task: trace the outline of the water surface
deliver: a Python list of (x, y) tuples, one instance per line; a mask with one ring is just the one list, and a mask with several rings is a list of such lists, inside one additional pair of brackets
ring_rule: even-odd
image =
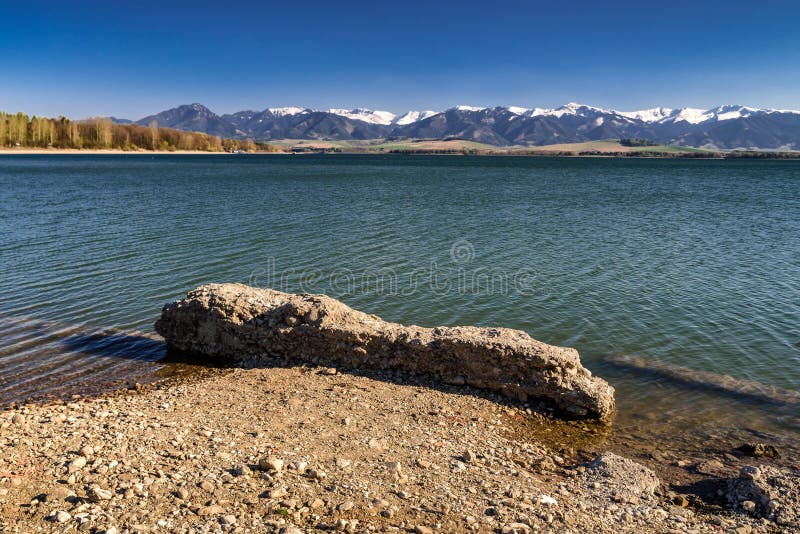
[[(638, 160), (634, 159), (407, 156), (0, 156), (0, 401), (5, 403), (71, 386), (142, 379), (162, 371), (163, 346), (150, 335), (162, 305), (204, 282), (234, 281), (292, 291), (324, 292), (388, 320), (425, 325), (498, 325), (522, 329), (544, 342), (577, 347), (585, 364), (617, 386), (621, 425), (673, 426), (684, 429), (711, 419), (720, 427), (746, 427), (780, 439), (798, 431), (800, 403), (770, 400), (772, 392), (800, 392), (800, 161)], [(749, 382), (748, 394), (676, 379), (657, 370), (646, 372), (611, 360), (620, 354), (675, 367), (729, 376)]]

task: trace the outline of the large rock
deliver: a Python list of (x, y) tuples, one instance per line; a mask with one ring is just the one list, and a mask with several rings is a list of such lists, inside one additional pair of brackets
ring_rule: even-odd
[(171, 348), (212, 358), (231, 359), (252, 365), (265, 363), (266, 358), (281, 356), (327, 365), (353, 368), (404, 370), (453, 384), (465, 383), (475, 387), (493, 390), (517, 399), (540, 398), (549, 400), (566, 413), (608, 420), (614, 411), (613, 388), (581, 365), (577, 350), (543, 344), (521, 331), (502, 328), (452, 327), (425, 328), (386, 322), (377, 317), (354, 310), (339, 301), (323, 295), (298, 295), (234, 284), (208, 284), (189, 292), (186, 299), (166, 305), (155, 327)]

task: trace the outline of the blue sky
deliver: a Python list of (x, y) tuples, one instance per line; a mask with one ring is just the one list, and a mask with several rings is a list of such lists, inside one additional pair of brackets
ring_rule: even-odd
[(410, 109), (442, 109), (456, 104), (554, 107), (572, 101), (625, 110), (658, 106), (706, 108), (726, 103), (800, 110), (800, 2), (644, 2), (428, 2), (406, 1), (188, 2), (12, 2), (0, 0), (0, 109), (46, 115), (139, 117), (184, 103), (202, 102), (218, 113), (295, 104), (319, 108), (361, 106), (398, 112)]

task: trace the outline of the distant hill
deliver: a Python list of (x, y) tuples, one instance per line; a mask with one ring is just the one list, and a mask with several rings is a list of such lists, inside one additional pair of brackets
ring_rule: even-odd
[(149, 125), (152, 121), (156, 121), (159, 127), (165, 127), (188, 131), (201, 132), (220, 137), (245, 137), (244, 132), (238, 132), (234, 125), (218, 116), (203, 105), (195, 103), (190, 105), (184, 105), (164, 111), (154, 115), (148, 116), (136, 121), (136, 124), (145, 126)]
[(201, 104), (183, 105), (135, 121), (145, 126), (155, 120), (159, 126), (236, 138), (252, 138), (257, 141), (286, 139), (329, 140), (361, 140), (391, 138), (404, 139), (444, 139), (455, 138), (497, 146), (536, 146), (597, 141), (607, 139), (636, 139), (659, 144), (687, 146), (714, 149), (800, 150), (800, 111), (759, 109), (735, 105), (721, 106), (707, 110), (688, 108), (658, 108), (629, 112), (624, 112), (571, 103), (554, 109), (509, 107), (482, 108), (467, 106), (457, 106), (441, 112), (427, 111), (411, 111), (401, 115), (361, 108), (320, 110), (298, 107), (268, 108), (262, 111), (245, 111), (219, 116)]

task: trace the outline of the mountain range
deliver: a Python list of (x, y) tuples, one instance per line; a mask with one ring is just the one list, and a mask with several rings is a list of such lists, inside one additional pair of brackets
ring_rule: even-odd
[(136, 124), (147, 125), (154, 121), (160, 126), (236, 138), (250, 137), (258, 141), (286, 139), (333, 140), (362, 140), (392, 138), (437, 139), (463, 139), (498, 146), (536, 146), (607, 139), (638, 138), (658, 143), (714, 149), (755, 149), (800, 150), (800, 111), (752, 108), (738, 105), (726, 105), (706, 110), (691, 108), (659, 108), (625, 112), (572, 103), (556, 108), (490, 107), (458, 106), (442, 111), (410, 111), (401, 115), (361, 108), (319, 110), (297, 107), (268, 108), (262, 111), (241, 111), (233, 114), (217, 115), (206, 107), (197, 103), (174, 108), (137, 120)]

